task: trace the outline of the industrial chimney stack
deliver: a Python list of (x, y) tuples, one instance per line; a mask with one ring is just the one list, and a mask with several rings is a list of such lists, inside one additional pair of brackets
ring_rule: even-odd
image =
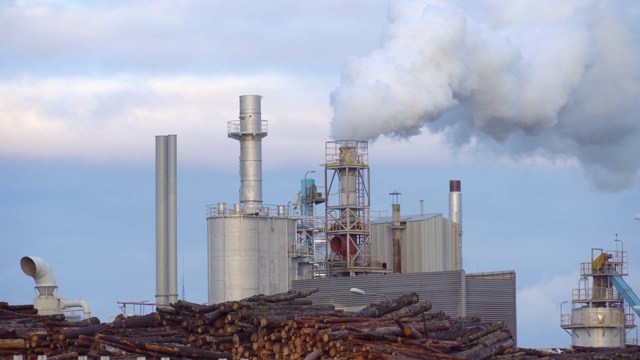
[(458, 269), (461, 270), (463, 269), (462, 258), (462, 207), (461, 180), (450, 180), (449, 207), (449, 219), (457, 224), (456, 236), (458, 243)]
[(178, 300), (177, 281), (177, 166), (177, 135), (167, 135), (165, 136), (156, 136), (156, 303), (160, 306), (166, 306)]
[(267, 136), (267, 121), (262, 121), (261, 116), (261, 102), (262, 96), (256, 95), (245, 95), (240, 97), (240, 112), (239, 121), (230, 122), (228, 125), (228, 137), (240, 141), (240, 172), (241, 184), (239, 192), (240, 194), (240, 203), (244, 208), (246, 213), (258, 213), (259, 205), (263, 203), (262, 194), (262, 163), (261, 140)]

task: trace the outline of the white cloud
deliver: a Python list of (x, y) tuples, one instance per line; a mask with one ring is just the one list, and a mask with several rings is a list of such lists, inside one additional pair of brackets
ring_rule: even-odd
[(531, 348), (548, 347), (559, 347), (566, 348), (571, 346), (571, 337), (560, 328), (560, 309), (562, 301), (570, 301), (561, 309), (565, 313), (569, 313), (571, 308), (571, 301), (572, 289), (578, 287), (579, 274), (575, 272), (570, 274), (558, 275), (522, 289), (517, 292), (518, 337), (527, 339), (527, 343), (519, 343), (518, 346)]
[(41, 158), (77, 158), (93, 161), (146, 161), (154, 157), (154, 135), (178, 134), (180, 157), (190, 162), (221, 165), (237, 163), (237, 157), (228, 155), (237, 151), (237, 143), (227, 138), (227, 122), (238, 118), (238, 96), (246, 94), (263, 94), (263, 119), (269, 120), (269, 134), (263, 144), (277, 154), (270, 163), (276, 166), (286, 163), (302, 161), (316, 153), (322, 155), (323, 143), (328, 137), (330, 112), (326, 95), (333, 79), (322, 79), (274, 74), (249, 77), (175, 77), (134, 79), (125, 77), (92, 79), (82, 78), (25, 79), (18, 81), (0, 83), (0, 154), (7, 156), (21, 156)]

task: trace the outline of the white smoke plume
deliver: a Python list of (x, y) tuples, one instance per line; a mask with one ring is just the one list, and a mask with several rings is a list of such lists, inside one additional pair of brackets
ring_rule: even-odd
[(359, 139), (374, 140), (381, 136), (407, 138), (425, 131), (444, 133), (454, 148), (473, 145), (513, 156), (542, 153), (551, 158), (575, 158), (581, 163), (587, 176), (598, 189), (615, 192), (630, 187), (635, 182), (640, 164), (640, 3), (604, 0), (460, 1), (393, 1), (389, 7), (388, 26), (383, 35), (380, 47), (367, 56), (349, 59), (343, 70), (341, 85), (330, 94), (333, 108), (332, 135), (333, 139)]

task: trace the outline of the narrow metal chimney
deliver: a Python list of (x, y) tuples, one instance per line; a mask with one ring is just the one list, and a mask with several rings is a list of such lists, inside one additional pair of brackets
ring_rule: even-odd
[(262, 202), (262, 164), (261, 139), (267, 136), (267, 121), (261, 119), (261, 102), (262, 96), (256, 95), (244, 95), (240, 97), (240, 112), (239, 121), (232, 121), (228, 122), (228, 137), (240, 141), (240, 176), (241, 184), (239, 192), (240, 198), (240, 202), (244, 208), (245, 213), (257, 213)]
[(392, 239), (393, 261), (393, 273), (402, 273), (402, 264), (401, 241), (401, 230), (406, 227), (401, 224), (400, 217), (401, 214), (400, 209), (400, 199), (401, 193), (397, 192), (390, 193), (392, 205), (392, 224), (390, 227), (392, 231)]
[(165, 306), (178, 301), (177, 278), (177, 150), (177, 135), (167, 135), (165, 136), (156, 136), (156, 303), (160, 306)]
[(462, 258), (462, 207), (461, 182), (460, 180), (450, 180), (449, 207), (449, 219), (457, 224), (456, 231), (457, 232), (456, 236), (458, 243), (458, 270), (463, 269)]

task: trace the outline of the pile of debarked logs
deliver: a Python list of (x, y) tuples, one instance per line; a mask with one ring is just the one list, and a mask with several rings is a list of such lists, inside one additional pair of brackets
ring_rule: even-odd
[(373, 304), (356, 312), (337, 311), (333, 305), (315, 305), (305, 297), (319, 290), (294, 291), (273, 295), (257, 295), (241, 300), (209, 305), (180, 301), (146, 315), (116, 318), (113, 323), (100, 323), (97, 317), (75, 322), (65, 321), (63, 314), (42, 316), (30, 305), (10, 305), (0, 301), (0, 356), (22, 355), (26, 359), (37, 359), (38, 355), (47, 355), (49, 360), (74, 359), (84, 355), (93, 358), (108, 356), (112, 359), (134, 359), (141, 356), (155, 358), (167, 357), (179, 359), (436, 359), (533, 359), (542, 358), (565, 359), (640, 359), (640, 349), (636, 347), (613, 349), (574, 349), (560, 353), (552, 353), (515, 347), (512, 335), (502, 322), (483, 321), (475, 316), (452, 318), (441, 312), (431, 312), (431, 303), (427, 300), (421, 301), (416, 293), (409, 293), (396, 298)]

